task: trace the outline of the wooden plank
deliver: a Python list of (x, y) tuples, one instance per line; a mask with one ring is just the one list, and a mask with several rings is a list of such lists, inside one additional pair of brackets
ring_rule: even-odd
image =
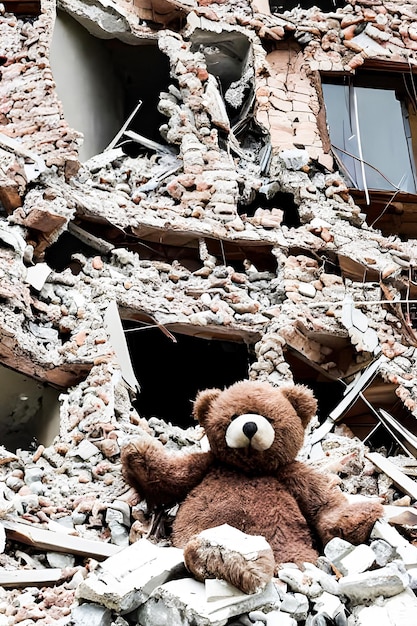
[(412, 479), (403, 473), (401, 470), (385, 457), (379, 453), (373, 452), (365, 455), (378, 469), (387, 475), (400, 490), (410, 496), (412, 499), (417, 500), (417, 483)]
[(0, 586), (5, 587), (12, 587), (41, 586), (56, 584), (58, 582), (63, 578), (63, 572), (61, 568), (29, 569), (5, 570), (3, 567), (0, 571)]
[(1, 523), (5, 529), (8, 538), (33, 546), (40, 549), (92, 557), (98, 560), (101, 560), (113, 555), (121, 549), (121, 547), (113, 544), (83, 538), (75, 535), (71, 535), (38, 528), (32, 525), (7, 520), (3, 520)]

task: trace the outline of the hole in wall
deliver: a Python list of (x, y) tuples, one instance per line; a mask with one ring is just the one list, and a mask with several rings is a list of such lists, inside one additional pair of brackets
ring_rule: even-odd
[[(277, 259), (272, 253), (272, 246), (266, 245), (247, 246), (231, 242), (205, 238), (208, 252), (217, 259), (217, 264), (232, 267), (239, 272), (243, 272), (245, 268), (245, 260), (247, 259), (260, 271), (267, 271), (275, 273), (277, 269)], [(128, 247), (138, 253), (141, 259), (170, 262), (178, 261), (191, 272), (201, 269), (203, 263), (200, 258), (198, 247), (198, 241), (191, 242), (188, 240), (185, 246), (173, 246), (146, 241), (140, 241)]]
[(60, 415), (59, 396), (61, 392), (49, 386), (44, 385), (31, 378), (4, 367), (0, 365), (1, 391), (0, 418), (0, 440), (2, 445), (11, 452), (16, 452), (17, 449), (32, 449), (40, 444), (48, 446), (59, 433)]
[[(160, 261), (168, 263), (178, 261), (192, 273), (201, 268), (203, 264), (200, 258), (198, 239), (186, 235), (182, 238), (178, 233), (174, 233), (173, 237), (177, 245), (170, 245), (170, 235), (165, 232), (162, 236), (160, 231), (155, 231), (155, 238), (151, 234), (147, 240), (124, 234), (108, 224), (82, 222), (81, 225), (85, 232), (111, 242), (117, 247), (123, 247), (137, 253), (140, 260)], [(206, 243), (209, 254), (215, 256), (219, 265), (226, 265), (233, 268), (239, 272), (245, 272), (245, 260), (247, 259), (260, 271), (277, 272), (277, 261), (270, 245), (247, 245), (215, 239), (205, 238)], [(78, 274), (80, 269), (79, 262), (72, 260), (72, 254), (81, 253), (88, 257), (94, 256), (99, 253), (67, 231), (60, 235), (57, 241), (45, 250), (45, 260), (51, 268), (57, 271), (62, 271), (69, 266), (74, 274)], [(162, 237), (168, 243), (159, 243)]]
[(62, 103), (66, 121), (74, 128), (83, 134), (83, 141), (79, 151), (80, 159), (84, 161), (103, 151), (117, 134), (140, 100), (142, 104), (137, 114), (129, 125), (129, 129), (144, 135), (148, 138), (159, 142), (163, 141), (158, 129), (166, 119), (157, 110), (160, 92), (167, 89), (170, 82), (169, 73), (169, 61), (154, 43), (132, 46), (115, 39), (105, 40), (92, 35), (67, 13), (58, 10), (51, 47), (50, 60), (58, 95)]
[(81, 253), (88, 257), (96, 255), (97, 251), (82, 242), (70, 233), (66, 231), (60, 235), (57, 241), (45, 250), (45, 262), (55, 271), (60, 272), (69, 267), (73, 274), (77, 275), (81, 268), (79, 262), (72, 259), (72, 254)]
[(242, 76), (248, 56), (250, 48), (250, 43), (247, 37), (243, 33), (226, 31), (218, 32), (207, 31), (200, 29), (196, 29), (193, 33), (192, 37), (193, 43), (191, 49), (192, 52), (200, 51), (204, 55), (208, 72), (216, 76), (219, 82), (223, 93), (225, 93), (230, 86), (232, 82), (240, 80)]
[(274, 208), (283, 210), (283, 217), (282, 224), (290, 228), (293, 227), (297, 228), (301, 223), (297, 206), (292, 193), (278, 191), (268, 198), (264, 193), (257, 192), (254, 199), (249, 204), (238, 206), (238, 211), (240, 215), (244, 214), (251, 218), (255, 213), (258, 208), (267, 209), (272, 209)]
[(159, 131), (160, 126), (166, 122), (166, 117), (157, 110), (160, 93), (167, 90), (172, 81), (170, 77), (170, 64), (167, 56), (161, 52), (156, 44), (144, 44), (136, 46), (129, 45), (115, 39), (106, 42), (106, 47), (110, 54), (114, 68), (122, 86), (123, 98), (123, 115), (126, 120), (140, 101), (142, 102), (139, 111), (127, 128), (159, 143), (165, 143)]
[[(176, 343), (162, 333), (160, 329), (142, 327), (134, 332), (125, 332), (133, 365), (141, 390), (135, 402), (135, 407), (141, 416), (146, 418), (157, 417), (181, 427), (186, 428), (195, 423), (192, 417), (192, 403), (199, 390), (215, 387), (223, 388), (248, 377), (249, 367), (254, 357), (246, 344), (222, 340), (210, 340), (183, 334), (175, 333)], [(125, 321), (125, 330), (138, 326)]]

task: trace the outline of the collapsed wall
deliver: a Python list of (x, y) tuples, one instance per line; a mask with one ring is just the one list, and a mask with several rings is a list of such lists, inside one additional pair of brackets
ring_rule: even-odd
[[(123, 60), (156, 46), (168, 62), (157, 70), (165, 73), (153, 125), (163, 116), (159, 142), (147, 136), (140, 124), (141, 107), (149, 89), (133, 93), (139, 98), (115, 137), (98, 136), (104, 150), (81, 163), (77, 157), (82, 140), (79, 130), (67, 126), (47, 54), (53, 40), (54, 6), (46, 3), (40, 15), (27, 19), (5, 12), (2, 18), (3, 63), (2, 72), (2, 254), (9, 269), (4, 273), (1, 333), (3, 365), (65, 390), (80, 381), (100, 361), (112, 361), (112, 350), (102, 323), (109, 300), (116, 301), (122, 319), (158, 324), (189, 336), (246, 343), (250, 352), (248, 376), (278, 382), (299, 376), (315, 383), (320, 380), (349, 382), (381, 353), (386, 356), (377, 374), (411, 415), (415, 415), (415, 334), (412, 321), (415, 255), (414, 239), (394, 233), (400, 215), (412, 220), (413, 196), (394, 187), (379, 215), (393, 213), (382, 234), (373, 213), (385, 197), (376, 191), (367, 204), (354, 201), (332, 152), (321, 85), (325, 76), (351, 75), (369, 63), (412, 76), (414, 56), (412, 9), (384, 3), (348, 5), (326, 14), (315, 8), (273, 14), (266, 8), (239, 3), (232, 13), (226, 5), (193, 6), (172, 4), (166, 17), (145, 18), (143, 6), (64, 3), (61, 8), (78, 21), (103, 48), (111, 86), (117, 77), (123, 82)], [(129, 66), (119, 93), (131, 93), (118, 107), (131, 105), (134, 70)], [(107, 105), (85, 96), (97, 119)], [(80, 68), (81, 82), (69, 86), (79, 94), (86, 79)]]

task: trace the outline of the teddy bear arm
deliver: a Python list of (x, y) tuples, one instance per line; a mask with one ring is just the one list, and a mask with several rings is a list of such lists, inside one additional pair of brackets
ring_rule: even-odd
[(337, 536), (355, 544), (361, 543), (367, 540), (374, 524), (383, 514), (383, 506), (374, 501), (351, 503), (341, 491), (337, 485), (333, 483), (330, 476), (320, 473), (301, 463), (295, 463), (287, 476), (286, 485), (296, 500), (301, 511), (311, 527), (315, 530), (319, 538), (324, 545), (331, 539)]
[(173, 504), (185, 498), (189, 491), (195, 487), (202, 479), (211, 463), (211, 453), (207, 452), (178, 453), (166, 451), (161, 443), (150, 437), (146, 437), (130, 443), (122, 449), (121, 456), (124, 480), (136, 490), (141, 497), (145, 498), (150, 506)]

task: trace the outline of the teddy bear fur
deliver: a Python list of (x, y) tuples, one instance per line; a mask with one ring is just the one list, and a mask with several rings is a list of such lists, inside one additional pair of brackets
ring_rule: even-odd
[(211, 448), (203, 452), (168, 452), (158, 440), (146, 433), (126, 445), (122, 450), (121, 456), (124, 479), (152, 506), (180, 504), (173, 526), (172, 545), (183, 548), (186, 565), (199, 580), (212, 577), (223, 578), (249, 594), (266, 585), (271, 568), (268, 562), (251, 563), (229, 558), (230, 566), (215, 549), (201, 543), (198, 536), (203, 530), (224, 524), (232, 526), (247, 534), (264, 536), (271, 547), (274, 559), (272, 569), (276, 571), (283, 562), (315, 562), (323, 545), (336, 536), (356, 544), (366, 541), (375, 522), (383, 513), (382, 506), (377, 502), (351, 503), (328, 476), (295, 459), (304, 441), (305, 428), (318, 409), (312, 390), (303, 385), (275, 387), (268, 383), (244, 380), (224, 389), (207, 389), (198, 393), (193, 409), (194, 416), (203, 427)]

